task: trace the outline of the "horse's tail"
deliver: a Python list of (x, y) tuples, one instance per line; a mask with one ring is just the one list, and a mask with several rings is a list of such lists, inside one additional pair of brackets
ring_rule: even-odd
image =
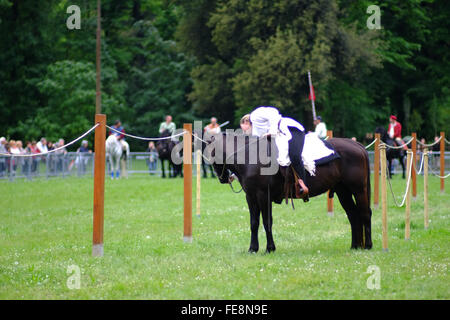
[(370, 169), (370, 162), (368, 154), (369, 153), (365, 150), (366, 163), (367, 167), (367, 193), (369, 210), (370, 212), (371, 208), (370, 210), (371, 203), (371, 185), (370, 178), (371, 174)]

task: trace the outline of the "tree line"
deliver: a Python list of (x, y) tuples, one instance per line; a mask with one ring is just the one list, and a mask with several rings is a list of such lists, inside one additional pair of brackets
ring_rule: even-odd
[[(120, 118), (127, 131), (141, 136), (158, 136), (158, 126), (165, 114), (171, 114), (177, 124), (216, 116), (220, 123), (229, 119), (235, 127), (243, 114), (260, 105), (277, 106), (283, 114), (296, 118), (309, 130), (313, 129), (307, 73), (311, 71), (315, 91), (317, 111), (337, 136), (364, 138), (367, 132), (373, 132), (376, 126), (387, 125), (389, 114), (396, 114), (404, 128), (404, 135), (414, 131), (429, 141), (442, 130), (450, 134), (449, 2), (444, 0), (383, 1), (378, 3), (381, 10), (381, 29), (369, 29), (366, 22), (369, 16), (366, 11), (373, 1), (307, 0), (102, 0), (102, 110), (111, 122)], [(92, 126), (95, 109), (95, 59), (96, 1), (84, 0), (77, 1), (81, 11), (81, 30), (69, 30), (66, 25), (67, 8), (74, 3), (64, 0), (30, 1), (0, 0), (0, 134), (16, 139), (29, 140), (44, 136), (54, 140), (63, 136), (68, 142)], [(143, 148), (139, 142), (132, 142), (132, 148)]]

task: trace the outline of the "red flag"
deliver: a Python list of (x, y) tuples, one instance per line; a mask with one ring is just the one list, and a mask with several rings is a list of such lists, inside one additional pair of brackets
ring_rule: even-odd
[[(311, 88), (309, 96), (309, 100), (314, 100), (315, 102), (315, 97), (314, 88), (312, 84), (311, 83)], [(312, 92), (312, 96), (311, 98), (311, 94)]]

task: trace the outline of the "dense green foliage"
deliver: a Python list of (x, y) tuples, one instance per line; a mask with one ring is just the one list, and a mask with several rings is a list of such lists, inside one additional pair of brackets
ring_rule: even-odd
[[(413, 131), (429, 140), (440, 131), (450, 132), (450, 55), (449, 51), (450, 3), (444, 0), (383, 1), (379, 3), (381, 10), (381, 29), (369, 30), (365, 24), (369, 15), (366, 11), (373, 1), (312, 0), (308, 1), (288, 0), (191, 0), (102, 0), (102, 111), (107, 114), (110, 123), (117, 118), (121, 119), (128, 132), (146, 136), (156, 136), (159, 123), (165, 114), (172, 114), (178, 126), (187, 121), (217, 116), (220, 122), (231, 120), (235, 124), (244, 113), (259, 105), (275, 105), (284, 113), (301, 121), (309, 130), (313, 130), (308, 88), (307, 71), (311, 69), (317, 100), (317, 111), (337, 136), (355, 136), (361, 139), (379, 125), (386, 126), (389, 114), (397, 114), (404, 127), (404, 136)], [(53, 140), (61, 136), (70, 141), (90, 127), (95, 109), (95, 59), (96, 1), (81, 0), (81, 30), (70, 30), (66, 27), (67, 7), (73, 3), (67, 0), (29, 1), (0, 0), (0, 135), (18, 139), (36, 139), (44, 135)], [(140, 143), (133, 141), (132, 147), (144, 148)]]

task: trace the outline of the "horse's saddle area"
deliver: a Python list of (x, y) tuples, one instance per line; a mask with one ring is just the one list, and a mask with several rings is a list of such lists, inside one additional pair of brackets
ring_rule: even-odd
[[(305, 136), (304, 149), (303, 147), (302, 158), (305, 169), (309, 174), (311, 176), (315, 176), (316, 166), (324, 165), (336, 159), (340, 158), (339, 154), (337, 153), (329, 142), (320, 140), (315, 133), (310, 133)], [(282, 173), (285, 178), (284, 193), (286, 202), (287, 204), (290, 197), (292, 205), (294, 208), (293, 200), (299, 192), (300, 187), (298, 183), (299, 178), (291, 164), (288, 168), (284, 167)], [(308, 197), (303, 198), (304, 202), (310, 201)], [(308, 187), (308, 179), (305, 179), (305, 183)]]
[(304, 148), (303, 146), (302, 158), (305, 168), (311, 176), (315, 176), (315, 167), (318, 165), (322, 165), (327, 163), (339, 157), (338, 153), (334, 149), (331, 144), (318, 138), (318, 136), (314, 133), (309, 133), (305, 135)]

